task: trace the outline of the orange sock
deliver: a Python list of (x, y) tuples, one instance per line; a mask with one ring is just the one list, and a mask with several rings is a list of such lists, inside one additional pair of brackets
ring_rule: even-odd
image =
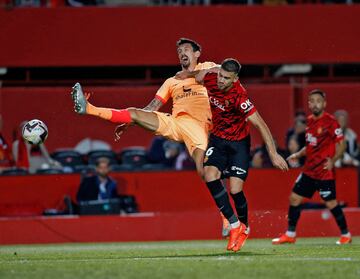
[(86, 113), (90, 115), (96, 116), (106, 120), (110, 120), (112, 115), (111, 109), (105, 108), (101, 108), (91, 105), (93, 104), (88, 103), (86, 109)]

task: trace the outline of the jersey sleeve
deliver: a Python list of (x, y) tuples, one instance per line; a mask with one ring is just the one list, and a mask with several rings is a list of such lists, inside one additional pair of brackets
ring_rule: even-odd
[(206, 88), (207, 88), (212, 84), (216, 83), (217, 78), (217, 74), (215, 73), (208, 72), (210, 73), (206, 73), (205, 77), (204, 75), (203, 83)]
[(242, 90), (244, 90), (239, 99), (238, 100), (238, 106), (240, 111), (244, 114), (246, 118), (250, 116), (257, 111), (254, 105), (250, 100), (245, 89)]
[(162, 85), (158, 90), (155, 96), (156, 99), (158, 99), (164, 104), (168, 101), (171, 96), (171, 90), (172, 78), (168, 78)]
[(198, 63), (195, 69), (196, 70), (204, 70), (209, 69), (214, 67), (218, 67), (221, 66), (213, 62), (204, 62), (202, 63)]
[(344, 139), (344, 136), (341, 128), (337, 121), (334, 121), (330, 131), (333, 139), (335, 143), (337, 143)]

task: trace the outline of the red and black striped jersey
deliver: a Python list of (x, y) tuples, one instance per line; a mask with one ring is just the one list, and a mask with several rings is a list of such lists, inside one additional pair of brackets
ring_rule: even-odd
[(304, 167), (304, 173), (312, 178), (320, 180), (330, 180), (335, 179), (335, 172), (333, 168), (331, 171), (324, 169), (324, 165), (326, 162), (327, 158), (331, 158), (335, 155), (336, 147), (336, 143), (344, 139), (342, 131), (337, 121), (331, 114), (326, 112), (319, 118), (315, 118), (312, 114), (307, 118), (306, 139), (306, 159)]
[(218, 89), (217, 82), (217, 73), (208, 73), (204, 78), (204, 85), (207, 89), (211, 108), (213, 125), (211, 133), (218, 137), (232, 141), (237, 141), (242, 139), (249, 135), (250, 128), (246, 118), (256, 112), (256, 108), (249, 99), (246, 91), (239, 81), (233, 83), (232, 87), (228, 92), (223, 92)]

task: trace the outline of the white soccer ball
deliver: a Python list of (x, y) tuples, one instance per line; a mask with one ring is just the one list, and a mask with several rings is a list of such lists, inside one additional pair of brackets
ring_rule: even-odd
[(22, 136), (24, 140), (31, 144), (37, 145), (43, 143), (46, 139), (48, 135), (48, 129), (46, 125), (42, 121), (37, 119), (35, 119), (28, 121), (23, 127), (22, 132)]

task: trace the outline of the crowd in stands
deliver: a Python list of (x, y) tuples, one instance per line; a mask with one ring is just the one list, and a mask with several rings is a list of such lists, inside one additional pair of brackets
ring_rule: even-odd
[(350, 4), (359, 3), (359, 0), (2, 0), (0, 3), (6, 6), (21, 7), (40, 7), (44, 6), (47, 7), (70, 6), (74, 7), (91, 6), (170, 6), (193, 5), (202, 5), (206, 6), (211, 5), (252, 5), (256, 4), (271, 5), (302, 4), (343, 4)]
[[(138, 171), (161, 170), (188, 170), (195, 169), (195, 164), (186, 150), (184, 144), (168, 140), (162, 137), (154, 137), (149, 147), (137, 146), (124, 148), (119, 152), (112, 151), (109, 144), (97, 140), (85, 139), (72, 149), (60, 149), (50, 154), (44, 144), (32, 145), (24, 141), (21, 135), (22, 122), (14, 135), (13, 143), (9, 141), (1, 134), (3, 121), (0, 114), (0, 174), (5, 175), (39, 174), (76, 173), (95, 173), (97, 159), (102, 158), (108, 158), (111, 171)], [(342, 158), (336, 163), (336, 167), (359, 166), (360, 154), (357, 135), (350, 127), (349, 116), (345, 110), (338, 110), (334, 114), (343, 131), (347, 145), (347, 149)], [(294, 115), (294, 126), (289, 128), (285, 135), (286, 145), (284, 149), (278, 148), (278, 153), (285, 158), (301, 149), (305, 144), (306, 117), (304, 112), (299, 111)], [(256, 168), (272, 168), (271, 162), (265, 146), (253, 146), (252, 152), (251, 167)], [(291, 168), (301, 167), (304, 163), (304, 158), (288, 162)]]

